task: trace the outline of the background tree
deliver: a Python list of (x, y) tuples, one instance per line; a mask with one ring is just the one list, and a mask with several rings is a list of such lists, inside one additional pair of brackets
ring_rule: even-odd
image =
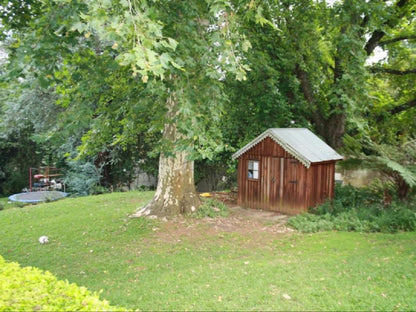
[[(228, 105), (224, 132), (232, 146), (241, 146), (265, 129), (272, 127), (289, 127), (291, 120), (297, 121), (295, 125), (313, 128), (331, 145), (338, 148), (343, 146), (345, 137), (348, 145), (343, 152), (347, 157), (361, 153), (371, 158), (373, 163), (393, 180), (402, 196), (408, 193), (409, 187), (413, 185), (411, 174), (412, 170), (409, 166), (412, 162), (406, 157), (394, 157), (400, 154), (404, 145), (408, 149), (415, 135), (414, 85), (414, 20), (411, 13), (415, 11), (415, 5), (409, 1), (386, 2), (380, 1), (363, 2), (351, 1), (337, 1), (332, 6), (320, 1), (269, 1), (263, 6), (265, 15), (275, 26), (246, 24), (244, 30), (253, 47), (247, 57), (248, 63), (253, 70), (249, 72), (247, 82), (230, 85), (232, 99)], [(377, 62), (372, 61), (375, 49), (379, 54), (382, 47), (387, 56)], [(397, 152), (386, 149), (387, 144), (393, 146)]]
[[(338, 148), (343, 145), (343, 138), (349, 127), (353, 127), (354, 118), (364, 113), (370, 102), (368, 79), (373, 70), (367, 71), (366, 61), (372, 54), (377, 46), (385, 47), (390, 44), (412, 40), (414, 3), (404, 0), (393, 3), (381, 1), (364, 2), (348, 0), (335, 2), (330, 6), (324, 1), (320, 2), (307, 0), (289, 1), (267, 1), (263, 7), (265, 16), (274, 23), (274, 29), (267, 25), (253, 27), (247, 23), (246, 32), (253, 46), (253, 54), (257, 54), (257, 59), (253, 57), (253, 62), (257, 66), (251, 74), (255, 82), (268, 81), (258, 86), (257, 90), (270, 90), (270, 85), (274, 84), (272, 92), (264, 92), (262, 96), (254, 94), (248, 99), (237, 99), (240, 105), (253, 103), (257, 110), (264, 110), (266, 117), (262, 119), (270, 124), (270, 110), (263, 100), (266, 94), (273, 94), (274, 101), (279, 104), (283, 115), (290, 116), (291, 114), (301, 120), (307, 119), (318, 134), (324, 138), (331, 146)], [(410, 90), (408, 85), (401, 85), (400, 90)], [(396, 38), (383, 41), (386, 36)], [(410, 52), (409, 46), (403, 50)], [(394, 67), (394, 60), (389, 58)], [(248, 92), (254, 92), (250, 87)], [(404, 102), (408, 105), (414, 102)]]
[(2, 107), (0, 107), (0, 157), (1, 161), (0, 168), (1, 173), (0, 176), (0, 194), (8, 194), (20, 191), (28, 186), (28, 173), (30, 167), (37, 167), (44, 160), (53, 158), (54, 153), (54, 147), (48, 144), (47, 140), (41, 139), (45, 131), (53, 129), (55, 125), (55, 119), (61, 109), (55, 105), (56, 97), (52, 90), (44, 89), (40, 87), (35, 79), (30, 78), (20, 82), (4, 84), (2, 91)]
[[(133, 77), (130, 82), (150, 96), (157, 108), (146, 112), (157, 121), (155, 130), (163, 129), (162, 148), (159, 164), (159, 184), (154, 200), (146, 211), (158, 214), (173, 214), (190, 211), (198, 206), (199, 200), (196, 195), (193, 180), (193, 159), (198, 155), (208, 157), (218, 150), (220, 138), (214, 128), (221, 112), (220, 102), (223, 96), (221, 79), (232, 72), (240, 79), (244, 77), (244, 69), (240, 62), (236, 40), (240, 38), (235, 28), (237, 16), (228, 1), (197, 1), (190, 4), (159, 1), (150, 4), (140, 1), (89, 1), (81, 3), (62, 1), (49, 1), (35, 6), (31, 12), (29, 7), (18, 18), (11, 13), (2, 15), (10, 28), (16, 29), (13, 55), (15, 72), (23, 73), (23, 65), (34, 70), (41, 84), (45, 86), (50, 84), (59, 86), (67, 76), (74, 82), (80, 77), (72, 67), (81, 67), (82, 61), (74, 59), (80, 51), (93, 51), (96, 57), (109, 54), (115, 58), (117, 65), (131, 70)], [(134, 107), (118, 102), (112, 106), (115, 96), (91, 102), (91, 95), (85, 89), (81, 96), (88, 99), (80, 105), (67, 106), (66, 110), (81, 112), (79, 122), (93, 117), (94, 122), (83, 141), (81, 152), (90, 150), (89, 138), (107, 126), (116, 138), (120, 128), (126, 129), (134, 116)], [(114, 111), (107, 113), (110, 107), (118, 107), (122, 113), (113, 124)], [(7, 11), (20, 5), (19, 0), (7, 5)], [(124, 140), (127, 136), (119, 135), (113, 145)], [(27, 12), (32, 19), (27, 23), (23, 17)], [(65, 108), (67, 97), (64, 93), (63, 104)], [(136, 105), (141, 105), (140, 100), (136, 99)], [(26, 58), (27, 53), (31, 54), (30, 59)], [(150, 114), (157, 111), (156, 117)], [(77, 84), (77, 93), (81, 90)]]
[[(359, 152), (367, 156), (380, 156), (378, 146), (392, 145), (399, 149), (414, 139), (414, 58), (415, 26), (413, 16), (415, 5), (412, 1), (337, 1), (330, 5), (323, 1), (301, 0), (242, 1), (195, 1), (188, 3), (165, 1), (57, 1), (31, 2), (14, 0), (3, 3), (1, 16), (6, 36), (13, 38), (8, 42), (9, 64), (2, 74), (9, 99), (18, 95), (35, 80), (41, 98), (51, 96), (60, 104), (53, 109), (59, 113), (52, 121), (53, 126), (39, 131), (36, 124), (26, 128), (33, 142), (61, 157), (85, 157), (103, 169), (103, 183), (109, 186), (130, 178), (122, 173), (137, 164), (139, 158), (147, 160), (146, 168), (152, 168), (156, 158), (160, 157), (160, 183), (153, 202), (141, 212), (161, 214), (186, 212), (199, 205), (193, 185), (193, 160), (205, 168), (217, 167), (216, 174), (223, 172), (232, 152), (266, 128), (300, 126), (312, 128), (334, 147), (340, 148), (346, 140), (345, 154)], [(8, 110), (23, 121), (27, 106), (2, 101), (3, 123), (16, 127), (20, 124), (6, 118)], [(375, 50), (383, 49), (387, 56), (380, 63), (369, 62)], [(39, 119), (46, 115), (38, 104)], [(9, 137), (2, 141), (3, 146), (10, 144)], [(19, 86), (20, 92), (14, 93), (15, 86)], [(409, 160), (399, 160), (403, 166)]]

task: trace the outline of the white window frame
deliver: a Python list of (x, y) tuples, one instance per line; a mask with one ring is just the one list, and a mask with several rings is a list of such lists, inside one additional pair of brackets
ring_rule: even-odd
[(258, 160), (248, 160), (247, 174), (248, 178), (248, 179), (257, 180), (259, 179), (260, 167), (260, 161)]

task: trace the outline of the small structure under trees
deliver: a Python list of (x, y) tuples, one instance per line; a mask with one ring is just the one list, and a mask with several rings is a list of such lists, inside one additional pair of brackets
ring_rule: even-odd
[(61, 178), (63, 175), (59, 168), (51, 167), (41, 167), (39, 168), (29, 168), (29, 192), (36, 191), (40, 191), (59, 190), (63, 189), (65, 193), (65, 184)]
[[(9, 200), (16, 202), (27, 203), (38, 203), (40, 202), (57, 200), (65, 197), (68, 195), (65, 191), (65, 186), (64, 182), (59, 178), (63, 175), (58, 168), (52, 167), (42, 167), (38, 168), (29, 168), (29, 188), (23, 192), (9, 196)], [(63, 189), (63, 192), (59, 191)]]
[(233, 159), (238, 159), (238, 204), (244, 207), (276, 211), (292, 215), (305, 211), (309, 208), (321, 203), (326, 199), (334, 197), (335, 171), (335, 163), (343, 157), (308, 129), (302, 128), (275, 128), (267, 130), (234, 154)]

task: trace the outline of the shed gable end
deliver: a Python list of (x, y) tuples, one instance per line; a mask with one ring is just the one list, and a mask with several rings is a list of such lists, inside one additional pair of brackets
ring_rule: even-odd
[(243, 153), (246, 157), (252, 156), (259, 157), (263, 156), (270, 157), (278, 157), (291, 158), (292, 156), (278, 144), (273, 140), (269, 137), (267, 137)]
[(318, 137), (309, 130), (304, 128), (272, 128), (264, 132), (233, 155), (233, 159), (238, 158), (249, 150), (263, 142), (268, 138), (275, 142), (286, 152), (298, 160), (308, 169), (312, 163), (316, 163), (341, 160), (343, 158), (339, 154)]

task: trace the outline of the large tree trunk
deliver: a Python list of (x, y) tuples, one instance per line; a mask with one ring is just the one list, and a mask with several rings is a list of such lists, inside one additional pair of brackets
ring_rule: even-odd
[[(171, 216), (181, 214), (186, 214), (194, 211), (200, 206), (200, 200), (196, 192), (194, 181), (194, 161), (188, 159), (189, 154), (184, 151), (177, 151), (174, 146), (172, 151), (162, 152), (159, 161), (159, 175), (157, 188), (153, 200), (147, 205), (135, 213), (133, 217), (148, 216)], [(162, 142), (169, 142), (173, 147), (177, 141), (181, 139), (182, 135), (178, 130), (176, 122), (178, 101), (173, 92), (167, 100), (167, 108), (168, 108)]]
[(336, 149), (343, 147), (344, 143), (343, 138), (345, 134), (346, 115), (345, 111), (340, 113), (334, 113), (330, 115), (326, 122), (326, 129), (319, 134), (324, 137), (327, 143), (331, 146)]
[[(299, 65), (296, 66), (295, 73), (300, 83), (301, 90), (310, 108), (312, 121), (318, 134), (333, 148), (339, 148), (343, 146), (343, 137), (345, 134), (346, 112), (341, 108), (337, 108), (338, 112), (331, 113), (328, 117), (324, 118), (323, 113), (319, 110), (319, 105), (315, 99), (310, 81), (307, 72), (301, 69)], [(342, 76), (342, 72), (336, 72), (336, 75)], [(334, 81), (336, 82), (339, 77), (335, 75)]]

